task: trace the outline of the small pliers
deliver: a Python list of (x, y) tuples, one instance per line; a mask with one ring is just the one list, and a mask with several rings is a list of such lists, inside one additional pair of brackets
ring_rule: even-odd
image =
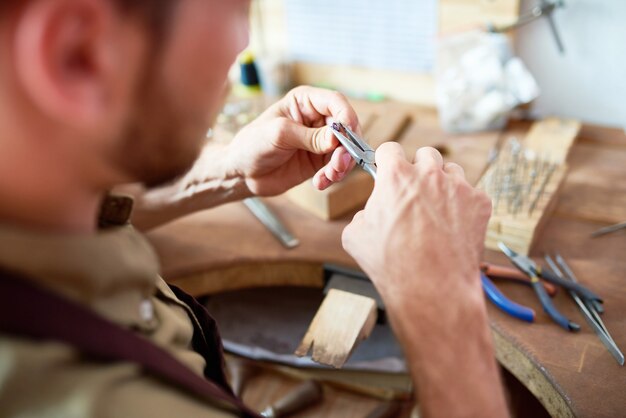
[[(532, 286), (531, 282), (527, 275), (512, 267), (505, 267), (484, 262), (480, 264), (482, 286), (487, 298), (500, 309), (506, 313), (516, 318), (526, 322), (534, 322), (535, 316), (535, 311), (531, 308), (517, 303), (511, 300), (504, 295), (491, 280), (496, 278), (508, 280)], [(550, 296), (554, 296), (558, 289), (552, 284), (542, 281), (542, 285)]]
[(577, 331), (581, 328), (579, 325), (571, 321), (559, 312), (553, 304), (541, 283), (539, 279), (540, 278), (575, 292), (583, 299), (588, 301), (598, 306), (602, 303), (602, 299), (591, 291), (578, 283), (571, 282), (564, 280), (547, 270), (542, 270), (534, 261), (527, 257), (517, 253), (500, 241), (498, 245), (503, 252), (519, 270), (523, 272), (530, 278), (532, 286), (539, 298), (544, 309), (552, 319), (566, 330)]
[(376, 180), (377, 167), (375, 161), (375, 150), (370, 147), (368, 143), (357, 135), (348, 127), (338, 122), (332, 124), (331, 129), (339, 141), (360, 167), (371, 175)]

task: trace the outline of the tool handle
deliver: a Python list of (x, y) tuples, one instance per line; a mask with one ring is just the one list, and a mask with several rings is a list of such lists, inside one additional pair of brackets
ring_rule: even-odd
[(545, 312), (559, 325), (565, 329), (569, 331), (576, 331), (580, 330), (580, 326), (577, 324), (571, 321), (560, 313), (553, 304), (552, 301), (541, 284), (537, 277), (532, 277), (531, 281), (533, 288), (538, 296)]
[(593, 292), (579, 283), (574, 282), (567, 280), (561, 278), (552, 272), (546, 269), (541, 269), (540, 274), (542, 278), (550, 282), (558, 285), (575, 292), (584, 299), (591, 301), (603, 302), (601, 298)]
[(306, 408), (320, 401), (322, 396), (322, 388), (320, 384), (313, 380), (308, 380), (298, 386), (284, 397), (272, 405), (271, 408), (276, 418), (289, 416)]
[(532, 309), (522, 305), (517, 304), (506, 297), (484, 273), (481, 273), (481, 278), (483, 289), (488, 299), (504, 312), (514, 317), (527, 322), (533, 322), (535, 317), (535, 313)]

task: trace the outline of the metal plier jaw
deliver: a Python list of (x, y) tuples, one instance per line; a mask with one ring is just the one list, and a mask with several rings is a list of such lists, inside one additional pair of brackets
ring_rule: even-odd
[(348, 152), (360, 167), (371, 175), (376, 180), (377, 167), (375, 161), (375, 150), (371, 148), (367, 142), (354, 133), (350, 128), (338, 122), (332, 124), (331, 129), (341, 144)]

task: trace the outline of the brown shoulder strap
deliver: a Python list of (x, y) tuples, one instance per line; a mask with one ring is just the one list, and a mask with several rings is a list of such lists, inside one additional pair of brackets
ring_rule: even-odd
[(94, 358), (101, 360), (130, 362), (141, 365), (145, 371), (170, 383), (177, 385), (202, 398), (215, 399), (231, 404), (245, 417), (259, 417), (259, 415), (246, 407), (241, 400), (235, 397), (228, 387), (223, 387), (196, 374), (167, 352), (142, 337), (103, 318), (81, 305), (35, 285), (30, 280), (22, 279), (20, 275), (0, 270), (0, 332), (34, 339), (61, 341)]

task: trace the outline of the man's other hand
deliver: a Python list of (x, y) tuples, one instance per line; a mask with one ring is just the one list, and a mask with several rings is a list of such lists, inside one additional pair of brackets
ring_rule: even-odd
[(479, 265), (491, 204), (487, 196), (467, 183), (462, 168), (454, 163), (444, 163), (442, 156), (434, 148), (422, 148), (417, 151), (412, 163), (408, 162), (401, 146), (395, 143), (385, 143), (376, 151), (377, 179), (374, 190), (366, 206), (345, 229), (343, 235), (343, 245), (371, 278), (385, 301), (387, 315), (404, 352), (416, 386), (419, 390), (420, 415), (432, 417), (466, 416), (503, 417), (508, 415), (495, 356), (479, 274)]
[(282, 193), (313, 176), (313, 184), (321, 190), (342, 179), (354, 166), (354, 162), (345, 149), (341, 147), (328, 125), (335, 120), (349, 126), (358, 133), (360, 129), (356, 113), (343, 95), (333, 91), (309, 87), (298, 87), (289, 92), (284, 98), (269, 108), (255, 120), (240, 131), (229, 146), (227, 156), (228, 166), (245, 180), (246, 185), (252, 194), (262, 196), (270, 196)]
[[(364, 210), (356, 214), (351, 224), (346, 227), (343, 236), (344, 247), (370, 276), (384, 296), (393, 297), (402, 295), (426, 300), (449, 296), (448, 291), (465, 287), (480, 289), (478, 278), (478, 264), (482, 251), (487, 222), (491, 212), (491, 204), (487, 196), (466, 182), (463, 169), (455, 163), (445, 163), (439, 152), (433, 148), (428, 147), (417, 150), (412, 163), (408, 162), (400, 144), (390, 142), (380, 146), (376, 153), (378, 175), (374, 190)], [(464, 277), (464, 283), (446, 283), (444, 277)]]

